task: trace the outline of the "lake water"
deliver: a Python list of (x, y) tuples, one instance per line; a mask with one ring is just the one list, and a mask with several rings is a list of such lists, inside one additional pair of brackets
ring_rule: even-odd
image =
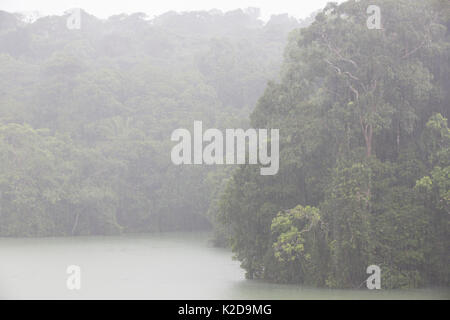
[[(450, 289), (434, 289), (401, 291), (337, 290), (317, 289), (291, 285), (279, 285), (244, 279), (244, 273), (237, 261), (233, 261), (231, 252), (227, 249), (214, 248), (208, 241), (208, 234), (178, 233), (164, 233), (145, 235), (130, 235), (115, 237), (91, 237), (20, 239), (0, 238), (0, 299), (7, 299), (450, 299)], [(66, 270), (68, 265), (77, 265), (81, 267), (81, 290), (68, 290), (66, 285), (67, 277)]]

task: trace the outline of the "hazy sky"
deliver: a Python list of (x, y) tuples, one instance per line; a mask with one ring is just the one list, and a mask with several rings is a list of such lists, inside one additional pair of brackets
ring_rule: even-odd
[[(42, 0), (38, 1), (28, 0), (0, 0), (0, 9), (11, 12), (24, 11), (38, 11), (43, 14), (62, 14), (65, 10), (73, 8), (81, 8), (94, 15), (101, 18), (106, 18), (114, 14), (123, 13), (144, 12), (150, 16), (157, 15), (170, 10), (180, 11), (203, 10), (208, 10), (214, 8), (220, 9), (226, 11), (238, 8), (255, 7), (261, 8), (262, 18), (267, 19), (272, 14), (287, 13), (298, 18), (303, 18), (307, 16), (312, 12), (325, 6), (330, 0), (161, 0), (157, 1), (151, 0), (105, 0), (101, 1), (87, 0)], [(343, 1), (335, 0), (338, 3)]]

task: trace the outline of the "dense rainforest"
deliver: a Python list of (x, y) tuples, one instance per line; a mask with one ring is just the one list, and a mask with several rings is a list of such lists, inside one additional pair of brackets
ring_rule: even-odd
[(209, 214), (225, 178), (230, 175), (232, 167), (176, 166), (170, 161), (171, 133), (178, 128), (191, 128), (194, 120), (202, 120), (206, 127), (248, 127), (248, 116), (269, 80), (277, 77), (289, 31), (310, 24), (312, 18), (300, 21), (286, 15), (275, 15), (265, 23), (259, 19), (259, 8), (224, 12), (217, 10), (179, 13), (169, 12), (151, 19), (140, 13), (114, 16), (102, 21), (81, 10), (80, 29), (69, 29), (66, 25), (69, 15), (41, 17), (32, 23), (25, 23), (20, 15), (0, 11), (0, 236), (56, 236), (201, 229), (210, 228), (214, 217)]
[[(428, 285), (449, 286), (450, 281), (450, 133), (447, 120), (450, 115), (450, 4), (446, 1), (383, 0), (379, 1), (348, 1), (340, 5), (330, 4), (317, 17), (310, 27), (293, 31), (285, 52), (280, 81), (269, 84), (251, 116), (252, 126), (258, 128), (280, 128), (280, 172), (274, 176), (261, 176), (254, 166), (240, 166), (228, 183), (219, 207), (221, 221), (229, 227), (232, 248), (249, 278), (260, 278), (272, 281), (341, 288), (357, 288), (365, 283), (367, 266), (376, 265), (382, 269), (383, 288), (416, 287)], [(381, 15), (381, 29), (368, 29), (366, 8), (372, 4), (379, 6)]]
[[(332, 3), (303, 21), (286, 15), (274, 15), (266, 23), (259, 19), (259, 10), (171, 12), (150, 19), (142, 13), (116, 15), (103, 21), (82, 11), (80, 30), (67, 29), (67, 16), (46, 16), (29, 23), (21, 15), (0, 11), (0, 237), (95, 235), (158, 231), (215, 229), (214, 238), (218, 244), (229, 244), (249, 278), (322, 287), (358, 288), (367, 280), (366, 267), (378, 264), (383, 272), (383, 288), (450, 286), (450, 132), (447, 119), (450, 115), (450, 6), (446, 0), (350, 0), (339, 5)], [(280, 169), (275, 176), (262, 176), (258, 165), (177, 166), (170, 161), (171, 133), (178, 128), (191, 128), (195, 119), (210, 128), (275, 128), (280, 130)], [(368, 28), (368, 5), (380, 7), (381, 28)]]

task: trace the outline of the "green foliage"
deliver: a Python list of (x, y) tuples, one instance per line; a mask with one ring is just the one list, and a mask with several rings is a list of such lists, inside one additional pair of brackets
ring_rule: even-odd
[[(2, 166), (0, 174), (0, 197), (1, 201), (0, 212), (0, 234), (7, 236), (24, 235), (28, 236), (88, 234), (96, 233), (107, 234), (120, 232), (120, 226), (117, 224), (114, 205), (115, 195), (111, 187), (102, 183), (108, 177), (108, 171), (112, 171), (117, 166), (94, 151), (81, 150), (76, 147), (70, 139), (61, 137), (52, 137), (47, 129), (36, 130), (27, 125), (8, 124), (0, 126), (0, 155)], [(98, 179), (92, 179), (92, 175), (97, 175)]]
[(319, 209), (308, 206), (304, 207), (300, 205), (292, 209), (279, 212), (276, 217), (272, 220), (271, 228), (272, 236), (274, 239), (273, 248), (274, 256), (279, 264), (290, 273), (278, 275), (276, 280), (283, 281), (294, 281), (298, 283), (303, 283), (311, 285), (320, 286), (324, 284), (324, 277), (326, 273), (321, 262), (322, 255), (326, 254), (327, 246), (326, 236), (327, 234), (327, 226), (322, 222)]
[[(168, 13), (147, 21), (144, 14), (118, 15), (103, 21), (81, 11), (81, 30), (69, 30), (66, 26), (67, 16), (43, 17), (30, 24), (22, 23), (15, 14), (0, 11), (0, 236), (48, 236), (205, 229), (216, 223), (216, 209), (219, 195), (231, 173), (232, 167), (176, 166), (170, 162), (171, 132), (179, 127), (191, 128), (194, 120), (202, 120), (206, 127), (248, 127), (248, 115), (263, 91), (267, 80), (276, 77), (279, 67), (288, 32), (300, 24), (286, 16), (274, 17), (269, 24), (263, 24), (252, 11), (238, 10), (218, 15), (211, 12)], [(221, 231), (222, 244), (227, 229)]]
[[(329, 4), (310, 27), (293, 31), (286, 49), (280, 82), (270, 82), (251, 117), (253, 127), (280, 128), (280, 170), (276, 176), (263, 178), (244, 166), (237, 170), (222, 198), (220, 213), (229, 229), (234, 252), (246, 270), (263, 279), (341, 288), (359, 288), (367, 278), (366, 268), (374, 263), (382, 268), (382, 288), (415, 287), (429, 285), (449, 286), (450, 282), (449, 261), (450, 218), (449, 213), (449, 133), (447, 123), (450, 101), (449, 61), (450, 53), (448, 4), (438, 1), (381, 0), (377, 1), (348, 1), (341, 4)], [(373, 30), (366, 27), (368, 5), (379, 5), (382, 16), (382, 30)]]

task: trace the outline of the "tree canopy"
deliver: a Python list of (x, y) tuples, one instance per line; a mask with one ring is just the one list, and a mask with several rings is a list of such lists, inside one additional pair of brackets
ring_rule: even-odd
[(216, 219), (208, 213), (232, 167), (177, 167), (170, 162), (171, 132), (178, 128), (190, 128), (196, 119), (211, 127), (247, 126), (249, 114), (269, 79), (276, 78), (289, 31), (304, 24), (286, 15), (274, 16), (267, 24), (259, 20), (257, 9), (228, 11), (170, 13), (149, 19), (142, 13), (117, 15), (103, 21), (81, 10), (80, 30), (66, 28), (68, 15), (42, 17), (32, 23), (24, 23), (19, 15), (0, 11), (0, 156), (2, 160), (0, 170), (0, 236), (30, 236), (112, 234), (123, 232), (137, 232), (206, 229)]
[[(269, 84), (251, 115), (252, 127), (280, 128), (280, 170), (277, 176), (261, 177), (255, 167), (241, 166), (227, 185), (220, 204), (220, 220), (229, 227), (231, 245), (249, 278), (260, 278), (273, 281), (345, 288), (358, 288), (367, 279), (366, 268), (374, 263), (383, 269), (383, 288), (391, 288), (449, 284), (450, 213), (449, 208), (449, 132), (450, 101), (448, 91), (450, 87), (449, 70), (450, 52), (448, 3), (441, 1), (380, 0), (376, 1), (348, 1), (340, 5), (330, 4), (318, 15), (312, 25), (292, 32), (285, 52), (280, 81)], [(366, 9), (371, 3), (381, 8), (382, 29), (368, 29)]]

